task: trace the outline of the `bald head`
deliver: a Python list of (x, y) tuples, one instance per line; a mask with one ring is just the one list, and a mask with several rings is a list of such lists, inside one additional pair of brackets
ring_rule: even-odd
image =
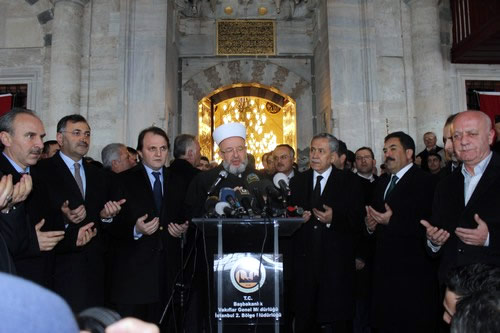
[(451, 128), (454, 150), (458, 158), (463, 161), (468, 170), (473, 173), (473, 168), (488, 156), (490, 152), (490, 146), (493, 140), (494, 134), (490, 118), (487, 115), (480, 111), (465, 111), (458, 114), (454, 119)]

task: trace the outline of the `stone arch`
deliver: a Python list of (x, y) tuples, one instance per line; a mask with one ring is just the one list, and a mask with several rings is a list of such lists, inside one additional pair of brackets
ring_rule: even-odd
[(302, 138), (309, 137), (312, 132), (312, 97), (311, 82), (288, 68), (274, 63), (270, 60), (237, 59), (219, 62), (215, 65), (201, 70), (191, 77), (185, 80), (182, 86), (182, 98), (181, 102), (182, 116), (181, 123), (178, 127), (181, 132), (192, 133), (198, 133), (197, 118), (198, 101), (220, 88), (240, 83), (245, 84), (257, 83), (277, 89), (295, 100), (297, 107), (297, 123), (302, 124), (297, 129), (297, 142), (303, 142)]

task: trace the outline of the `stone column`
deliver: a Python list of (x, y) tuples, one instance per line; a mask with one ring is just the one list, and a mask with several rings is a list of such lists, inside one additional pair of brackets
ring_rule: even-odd
[(442, 128), (449, 111), (446, 101), (445, 94), (446, 94), (444, 76), (443, 57), (440, 46), (440, 34), (438, 0), (409, 0), (408, 3), (410, 7), (411, 17), (411, 31), (415, 98), (416, 136), (417, 153), (424, 148), (423, 139), (423, 134), (428, 131), (434, 131), (439, 138), (442, 133)]
[(45, 123), (47, 133), (51, 138), (55, 134), (57, 122), (63, 116), (80, 112), (80, 90), (81, 68), (82, 36), (82, 20), (84, 7), (88, 2), (88, 0), (55, 0), (51, 54), (50, 81), (50, 111)]

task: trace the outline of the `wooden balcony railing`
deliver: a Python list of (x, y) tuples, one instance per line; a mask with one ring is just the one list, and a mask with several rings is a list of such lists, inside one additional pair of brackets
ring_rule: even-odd
[(452, 62), (467, 63), (500, 63), (500, 0), (450, 0), (450, 4), (452, 13), (453, 29)]

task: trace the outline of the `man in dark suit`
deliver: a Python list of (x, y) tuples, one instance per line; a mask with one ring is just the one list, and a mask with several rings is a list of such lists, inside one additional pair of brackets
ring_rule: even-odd
[(361, 231), (363, 212), (363, 196), (359, 179), (354, 173), (332, 167), (338, 157), (338, 140), (327, 132), (313, 136), (310, 147), (310, 169), (293, 177), (290, 184), (291, 193), (290, 204), (303, 207), (305, 211), (303, 216), (306, 221), (292, 236), (293, 247), (295, 332), (351, 332), (354, 313), (355, 249), (355, 240)]
[(476, 263), (481, 263), (500, 266), (500, 208), (498, 204), (500, 197), (500, 157), (489, 149), (494, 136), (490, 118), (481, 111), (465, 111), (457, 115), (453, 121), (452, 127), (453, 147), (457, 156), (463, 163), (462, 167), (440, 182), (436, 190), (433, 209), (432, 222), (422, 221), (427, 230), (428, 246), (432, 252), (440, 255), (440, 261), (439, 278), (442, 283), (450, 270), (455, 267)]
[[(369, 329), (370, 306), (373, 262), (373, 256), (375, 248), (375, 243), (373, 238), (369, 237), (361, 237), (358, 244), (356, 251), (356, 314), (354, 322), (354, 333), (365, 332)], [(376, 162), (373, 151), (370, 147), (361, 147), (355, 151), (355, 167), (361, 183), (363, 191), (365, 205), (370, 205), (374, 189), (379, 178), (376, 174), (373, 173)]]
[[(174, 150), (173, 154), (175, 159), (170, 165), (167, 170), (167, 181), (166, 201), (170, 210), (169, 214), (172, 221), (182, 224), (187, 220), (187, 214), (185, 211), (184, 202), (191, 180), (201, 171), (195, 167), (199, 165), (201, 156), (199, 143), (194, 136), (187, 134), (179, 134), (174, 141)], [(170, 263), (167, 272), (167, 285), (173, 292), (173, 287), (176, 282), (182, 287), (174, 292), (176, 292), (171, 305), (169, 314), (175, 314), (177, 322), (177, 327), (181, 328), (183, 324), (196, 327), (199, 318), (193, 317), (189, 317), (185, 320), (183, 319), (184, 315), (181, 310), (186, 312), (186, 308), (180, 308), (180, 296), (182, 295), (184, 302), (190, 301), (184, 306), (188, 307), (193, 304), (192, 275), (193, 271), (192, 266), (194, 262), (196, 251), (195, 232), (194, 228), (190, 228), (185, 238), (173, 238), (167, 244), (167, 251)], [(187, 331), (197, 331), (192, 327)], [(181, 258), (181, 249), (185, 249), (182, 253), (182, 261)], [(177, 225), (172, 224), (170, 229)], [(186, 299), (189, 294), (190, 300)]]
[[(51, 229), (45, 223), (44, 218), (46, 214), (43, 196), (38, 195), (40, 187), (36, 185), (22, 205), (16, 208), (23, 210), (21, 220), (17, 222), (18, 227), (23, 226), (23, 230), (16, 231), (22, 251), (15, 251), (14, 260), (19, 275), (48, 287), (50, 286), (53, 254), (49, 253), (64, 236), (64, 231), (45, 231)], [(0, 173), (12, 175), (12, 180), (16, 187), (25, 187), (27, 181), (30, 176), (35, 183), (39, 175), (35, 166), (41, 154), (45, 132), (42, 122), (32, 111), (25, 109), (14, 109), (0, 118), (0, 134), (2, 141), (2, 154), (0, 154)]]
[[(115, 240), (112, 266), (111, 301), (116, 304), (116, 308), (122, 316), (132, 316), (151, 322), (158, 323), (162, 315), (162, 311), (168, 300), (172, 286), (166, 283), (171, 258), (177, 255), (167, 251), (172, 247), (168, 244), (187, 230), (187, 224), (182, 221), (175, 221), (175, 212), (174, 205), (180, 203), (170, 202), (166, 199), (171, 197), (170, 192), (179, 189), (170, 187), (168, 172), (165, 166), (168, 157), (169, 141), (165, 132), (157, 127), (150, 127), (141, 131), (138, 138), (137, 150), (141, 158), (141, 163), (119, 175), (123, 187), (123, 191), (126, 201), (121, 212), (117, 217), (109, 229)], [(168, 223), (174, 221), (182, 224)]]
[(62, 118), (57, 125), (57, 140), (61, 148), (52, 158), (41, 160), (38, 164), (41, 185), (46, 189), (45, 195), (49, 212), (50, 224), (53, 230), (65, 230), (65, 237), (56, 247), (53, 289), (67, 301), (76, 313), (86, 308), (104, 304), (104, 243), (100, 232), (104, 221), (111, 222), (112, 218), (120, 211), (123, 200), (112, 200), (111, 188), (108, 184), (108, 179), (100, 169), (90, 164), (83, 162), (83, 158), (88, 152), (90, 141), (90, 128), (85, 118), (79, 115), (70, 115)]
[(415, 146), (413, 139), (403, 132), (395, 132), (386, 136), (384, 145), (385, 165), (391, 176), (381, 179), (376, 185), (372, 206), (368, 206), (365, 220), (368, 232), (376, 239), (376, 244), (373, 273), (372, 318), (372, 325), (379, 332), (414, 332), (429, 333), (435, 331), (438, 318), (438, 293), (435, 266), (425, 249), (425, 230), (419, 223), (420, 219), (429, 217), (431, 213), (433, 189), (431, 176), (412, 163)]

